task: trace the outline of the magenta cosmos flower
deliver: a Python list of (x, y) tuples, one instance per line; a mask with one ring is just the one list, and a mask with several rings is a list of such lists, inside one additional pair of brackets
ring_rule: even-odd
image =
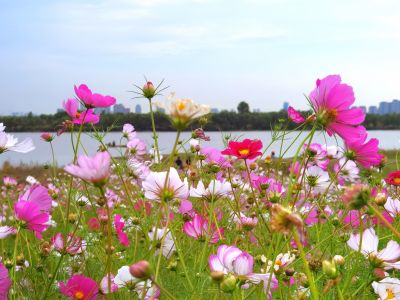
[(341, 77), (338, 75), (330, 75), (321, 80), (319, 78), (316, 83), (316, 88), (311, 92), (309, 96), (313, 109), (317, 116), (317, 120), (330, 136), (337, 134), (345, 140), (350, 141), (360, 138), (365, 131), (364, 127), (358, 126), (365, 120), (365, 114), (361, 108), (349, 108), (354, 103), (355, 99), (352, 87), (341, 83)]
[(346, 150), (345, 154), (347, 158), (358, 163), (366, 168), (379, 165), (382, 161), (383, 155), (379, 154), (379, 140), (374, 138), (373, 138), (366, 142), (367, 134), (364, 134), (362, 138), (360, 139), (346, 142), (346, 146), (347, 150)]
[(97, 186), (103, 186), (110, 175), (110, 170), (111, 158), (108, 152), (98, 152), (95, 156), (91, 157), (83, 155), (79, 156), (77, 161), (79, 165), (67, 165), (64, 169), (67, 173), (80, 178), (84, 180), (92, 183)]
[(60, 292), (67, 297), (74, 300), (95, 300), (98, 293), (98, 287), (96, 281), (90, 278), (86, 277), (82, 275), (74, 275), (68, 280), (67, 285), (60, 281), (59, 286)]
[(298, 124), (304, 123), (305, 119), (300, 113), (291, 106), (289, 106), (287, 111), (288, 115), (288, 118), (295, 123)]
[(116, 99), (114, 97), (108, 96), (104, 96), (100, 94), (94, 93), (84, 84), (79, 85), (79, 87), (75, 86), (74, 85), (74, 89), (77, 97), (84, 103), (87, 108), (104, 107), (108, 107), (113, 105), (116, 103)]
[(7, 268), (1, 263), (0, 264), (0, 300), (4, 300), (8, 299), (8, 292), (11, 285), (11, 280), (10, 280)]
[(67, 114), (71, 117), (74, 124), (80, 124), (84, 123), (97, 124), (101, 117), (93, 113), (93, 109), (87, 109), (86, 111), (80, 112), (79, 113), (78, 108), (79, 104), (77, 100), (73, 99), (67, 99), (69, 100), (63, 102), (63, 106)]
[(209, 243), (217, 243), (223, 234), (223, 228), (216, 229), (214, 224), (209, 225), (209, 223), (207, 219), (197, 214), (196, 214), (191, 221), (186, 222), (183, 226), (183, 230), (185, 234), (194, 238), (194, 239), (204, 241), (209, 236)]
[(48, 222), (50, 218), (49, 214), (46, 212), (42, 212), (38, 204), (34, 202), (28, 201), (20, 200), (15, 203), (14, 207), (15, 215), (16, 219), (23, 222), (23, 227), (33, 231), (38, 239), (42, 239), (42, 232), (46, 230), (49, 226)]
[(121, 216), (121, 215), (116, 214), (114, 218), (114, 224), (118, 238), (121, 244), (127, 247), (129, 246), (129, 242), (127, 234), (124, 231), (123, 233), (123, 229), (125, 226), (124, 222)]
[(221, 153), (225, 155), (231, 155), (236, 157), (239, 159), (253, 159), (263, 154), (260, 151), (263, 146), (261, 140), (257, 140), (245, 139), (241, 142), (231, 141), (228, 144), (228, 148), (222, 151)]

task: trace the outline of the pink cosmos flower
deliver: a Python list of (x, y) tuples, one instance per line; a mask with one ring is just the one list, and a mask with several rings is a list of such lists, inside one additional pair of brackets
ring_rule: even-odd
[(83, 155), (79, 156), (77, 161), (79, 165), (67, 165), (64, 169), (67, 173), (92, 183), (97, 186), (101, 186), (105, 184), (106, 181), (110, 175), (110, 170), (111, 158), (108, 152), (98, 152), (95, 156), (91, 157)]
[(43, 132), (40, 136), (43, 141), (50, 142), (54, 139), (54, 137), (51, 133), (47, 132)]
[(305, 118), (296, 110), (291, 106), (289, 106), (287, 111), (288, 115), (288, 118), (292, 121), (297, 124), (300, 124), (304, 122), (305, 120)]
[(261, 140), (255, 140), (245, 139), (241, 142), (233, 141), (229, 141), (228, 146), (228, 148), (222, 151), (221, 154), (227, 155), (231, 155), (236, 157), (239, 159), (253, 159), (263, 154), (260, 151), (263, 146)]
[[(166, 181), (167, 172), (150, 172), (146, 179), (142, 184), (142, 186), (145, 192), (145, 197), (150, 200), (161, 201), (168, 202), (175, 199), (187, 199), (189, 195), (188, 184), (187, 180), (183, 181), (181, 180), (177, 171), (175, 168), (171, 168), (167, 179)], [(165, 183), (167, 185), (164, 187)]]
[(74, 124), (80, 124), (84, 123), (97, 124), (100, 120), (100, 116), (97, 115), (93, 113), (93, 109), (87, 109), (86, 111), (80, 112), (79, 113), (78, 108), (79, 104), (77, 100), (73, 99), (67, 99), (69, 100), (63, 102), (63, 106), (67, 114), (71, 117)]
[(334, 165), (334, 170), (337, 175), (337, 178), (340, 185), (345, 185), (346, 182), (356, 182), (359, 178), (359, 170), (355, 162), (343, 158), (339, 160), (339, 162)]
[(222, 236), (224, 231), (223, 228), (216, 229), (216, 226), (212, 223), (210, 227), (208, 220), (200, 215), (196, 214), (191, 221), (186, 222), (183, 226), (183, 230), (185, 234), (194, 238), (194, 239), (204, 241), (209, 237), (210, 243), (217, 243)]
[(346, 141), (346, 150), (345, 154), (347, 158), (356, 162), (366, 168), (379, 165), (382, 161), (383, 155), (379, 154), (379, 141), (380, 140), (373, 138), (366, 142), (367, 134), (365, 134), (357, 140), (350, 140)]
[(319, 78), (316, 83), (316, 88), (310, 93), (309, 97), (314, 110), (317, 116), (317, 120), (327, 132), (329, 136), (337, 134), (346, 141), (351, 141), (359, 139), (365, 131), (365, 128), (357, 126), (363, 122), (365, 118), (365, 115), (361, 108), (349, 108), (354, 103), (355, 99), (352, 87), (345, 84), (341, 84), (341, 77), (338, 75), (330, 75), (321, 80)]
[(308, 163), (307, 166), (308, 167), (313, 165), (317, 165), (318, 166), (324, 170), (326, 170), (329, 163), (329, 159), (326, 158), (327, 154), (327, 153), (320, 144), (316, 143), (311, 143), (313, 144), (304, 144), (304, 154), (307, 158)]
[[(244, 277), (247, 279), (245, 283), (242, 287), (247, 288), (248, 284), (252, 283), (257, 284), (263, 281), (264, 287), (264, 292), (268, 292), (269, 299), (271, 296), (271, 290), (277, 288), (278, 282), (273, 274), (271, 279), (271, 273), (264, 274), (262, 273), (253, 273), (253, 268), (254, 260), (252, 256), (246, 252), (245, 252), (234, 246), (222, 245), (218, 247), (217, 254), (209, 256), (209, 266), (212, 271), (219, 271), (225, 274), (232, 274), (236, 276)], [(266, 290), (268, 286), (271, 287), (269, 291)]]
[(9, 236), (10, 235), (15, 235), (17, 232), (18, 231), (14, 228), (10, 226), (0, 226), (0, 239), (3, 239)]
[(8, 292), (11, 285), (11, 280), (10, 280), (7, 268), (0, 262), (0, 300), (7, 300), (8, 298)]
[(129, 141), (136, 137), (136, 132), (134, 126), (128, 123), (127, 123), (123, 125), (123, 131), (122, 129), (123, 135), (124, 139), (125, 137)]
[[(100, 283), (100, 289), (102, 294), (108, 294), (109, 290), (108, 286), (109, 282), (109, 279), (107, 275), (105, 275), (102, 279)], [(118, 290), (118, 286), (114, 281), (115, 277), (113, 274), (109, 274), (111, 285), (110, 292), (113, 293), (117, 291)]]
[(123, 233), (123, 229), (125, 225), (121, 215), (116, 214), (114, 218), (114, 224), (117, 234), (119, 240), (121, 244), (127, 247), (129, 246), (129, 242), (127, 234), (124, 231)]
[(10, 187), (18, 185), (17, 184), (17, 180), (15, 178), (7, 176), (3, 177), (3, 183), (6, 187)]
[(128, 155), (133, 158), (139, 159), (141, 160), (147, 153), (146, 144), (141, 140), (137, 138), (130, 139), (126, 146), (127, 148)]
[(395, 217), (400, 215), (400, 201), (397, 199), (393, 199), (392, 197), (388, 197), (386, 202), (384, 206), (384, 207), (391, 215)]
[(231, 167), (231, 165), (225, 158), (221, 153), (221, 151), (215, 148), (211, 147), (202, 147), (200, 151), (200, 153), (206, 157), (206, 162), (210, 164), (216, 164), (222, 168), (226, 168)]
[(65, 252), (71, 255), (74, 255), (79, 254), (86, 250), (86, 241), (79, 237), (75, 235), (69, 234), (68, 235), (66, 241), (62, 233), (57, 233), (56, 235), (52, 237), (51, 242), (51, 243), (54, 248), (54, 249), (60, 253), (65, 253)]
[(113, 105), (116, 103), (116, 99), (114, 97), (108, 96), (104, 96), (100, 94), (95, 93), (93, 94), (91, 90), (84, 84), (81, 84), (79, 87), (75, 86), (74, 87), (75, 92), (78, 98), (84, 103), (87, 108), (102, 107), (108, 107)]
[[(375, 232), (374, 228), (369, 228), (364, 231), (362, 236), (361, 253), (375, 266), (379, 266), (383, 265), (387, 270), (394, 267), (400, 269), (400, 264), (394, 264), (400, 257), (400, 245), (396, 242), (392, 240), (388, 242), (386, 248), (379, 251), (378, 250), (379, 239)], [(355, 233), (357, 234), (352, 234), (347, 242), (348, 246), (355, 251), (358, 251), (360, 246), (360, 233)]]
[(36, 203), (40, 210), (48, 212), (51, 209), (52, 205), (52, 199), (49, 194), (47, 189), (43, 186), (38, 184), (33, 184), (23, 195), (19, 197), (19, 201), (27, 201)]
[(62, 282), (59, 283), (59, 287), (60, 291), (64, 296), (68, 297), (73, 300), (96, 300), (98, 292), (98, 287), (96, 281), (88, 277), (82, 275), (74, 274), (68, 281), (66, 285)]
[(19, 200), (19, 201), (15, 203), (14, 208), (16, 220), (17, 219), (24, 222), (27, 229), (34, 231), (35, 235), (38, 239), (42, 239), (42, 232), (46, 230), (49, 226), (48, 222), (50, 218), (48, 212), (42, 212), (38, 204), (34, 202), (28, 201)]

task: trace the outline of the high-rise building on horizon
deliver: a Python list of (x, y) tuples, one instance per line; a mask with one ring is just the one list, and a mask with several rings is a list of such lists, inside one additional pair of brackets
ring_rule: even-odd
[(140, 104), (137, 104), (135, 107), (135, 113), (140, 114), (142, 113), (142, 108)]
[(283, 110), (286, 111), (288, 110), (289, 104), (288, 102), (284, 102), (283, 105)]
[(125, 107), (123, 104), (115, 104), (113, 107), (113, 112), (115, 113), (119, 113), (126, 114), (130, 113), (130, 109)]
[(395, 99), (390, 102), (385, 101), (379, 102), (379, 105), (377, 106), (370, 106), (368, 109), (368, 113), (371, 114), (385, 115), (388, 114), (400, 114), (400, 101), (396, 99)]

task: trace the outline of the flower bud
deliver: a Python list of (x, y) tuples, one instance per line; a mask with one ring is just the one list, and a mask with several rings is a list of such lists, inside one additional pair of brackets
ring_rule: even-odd
[(223, 292), (230, 293), (231, 293), (236, 289), (237, 285), (237, 280), (235, 276), (231, 274), (230, 273), (220, 284), (220, 288)]
[(224, 272), (220, 271), (212, 271), (210, 275), (213, 280), (219, 282), (221, 282), (224, 278)]
[(252, 162), (249, 166), (250, 170), (254, 171), (255, 170), (257, 169), (257, 164), (253, 162), (253, 164)]
[(148, 99), (151, 100), (155, 95), (156, 90), (152, 82), (148, 81), (142, 88), (143, 96)]
[(335, 263), (336, 262), (332, 261), (324, 260), (322, 263), (322, 269), (323, 271), (328, 277), (333, 279), (337, 277), (338, 275), (338, 274)]
[(386, 277), (385, 270), (381, 268), (374, 268), (373, 273), (374, 277), (379, 280), (381, 280), (385, 278)]
[(73, 224), (74, 223), (75, 223), (77, 219), (77, 215), (73, 213), (70, 213), (68, 216), (68, 221)]
[(333, 260), (335, 264), (340, 266), (344, 265), (345, 261), (344, 257), (340, 255), (335, 255), (333, 258)]
[(285, 270), (285, 274), (290, 277), (294, 275), (295, 273), (295, 269), (293, 268), (288, 268)]
[(41, 137), (41, 139), (47, 142), (51, 142), (54, 138), (54, 137), (51, 133), (47, 132), (43, 132), (40, 137)]
[(149, 278), (149, 277), (151, 273), (150, 266), (149, 262), (145, 260), (142, 260), (130, 266), (129, 271), (131, 274), (133, 276), (140, 279), (144, 279)]
[(387, 201), (387, 197), (385, 193), (378, 193), (375, 198), (374, 201), (378, 206), (383, 206), (385, 205)]

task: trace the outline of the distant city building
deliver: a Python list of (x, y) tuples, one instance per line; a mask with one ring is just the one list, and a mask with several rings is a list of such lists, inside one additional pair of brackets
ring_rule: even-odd
[(157, 107), (156, 110), (156, 111), (161, 113), (165, 113), (165, 109), (161, 107)]
[(262, 111), (258, 108), (254, 108), (256, 109), (253, 109), (253, 113), (259, 113)]
[(283, 105), (283, 110), (286, 111), (288, 110), (289, 104), (288, 102), (284, 102)]
[(384, 101), (380, 102), (378, 107), (376, 106), (370, 106), (368, 110), (368, 113), (373, 114), (383, 115), (388, 114), (400, 114), (400, 101), (396, 99), (395, 99), (390, 102)]
[(142, 109), (140, 104), (137, 104), (135, 107), (135, 113), (140, 114), (142, 113)]
[(14, 116), (18, 116), (19, 117), (23, 116), (27, 116), (28, 114), (24, 112), (12, 112), (11, 115)]
[(115, 113), (119, 113), (126, 114), (130, 113), (130, 109), (125, 107), (124, 105), (120, 104), (115, 104), (113, 107), (113, 112)]
[(66, 111), (62, 108), (58, 108), (56, 112), (59, 113), (65, 112)]
[(210, 111), (212, 113), (219, 113), (219, 109), (217, 108), (211, 108)]
[(94, 113), (99, 115), (102, 114), (107, 114), (111, 113), (111, 108), (109, 107), (101, 108), (99, 107), (94, 109)]
[(368, 110), (368, 113), (371, 114), (378, 114), (378, 107), (376, 106), (370, 106)]

